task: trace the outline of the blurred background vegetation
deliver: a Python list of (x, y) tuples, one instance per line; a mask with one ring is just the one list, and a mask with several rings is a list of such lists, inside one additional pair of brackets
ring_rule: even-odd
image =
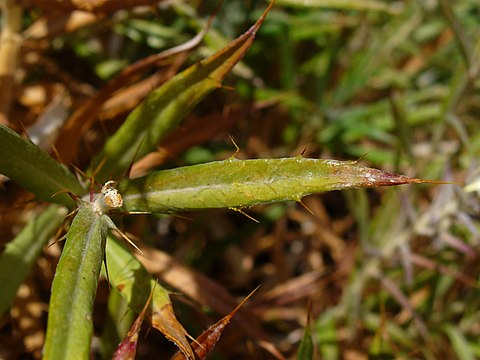
[[(167, 216), (141, 216), (124, 218), (124, 228), (145, 243), (165, 251), (191, 270), (203, 274), (240, 301), (260, 284), (260, 288), (245, 306), (252, 320), (286, 358), (295, 358), (310, 314), (315, 359), (480, 359), (479, 227), (480, 83), (480, 6), (477, 0), (334, 1), (320, 0), (278, 0), (246, 56), (218, 90), (201, 103), (178, 130), (168, 137), (151, 159), (159, 169), (228, 158), (236, 151), (229, 139), (230, 134), (240, 148), (237, 158), (304, 156), (360, 161), (367, 165), (420, 178), (451, 180), (468, 185), (408, 186), (399, 188), (343, 191), (307, 197), (304, 201), (311, 213), (297, 202), (255, 207), (247, 211), (261, 223), (229, 210), (213, 210)], [(0, 120), (43, 140), (44, 149), (50, 150), (56, 132), (73, 112), (127, 65), (192, 39), (218, 9), (212, 26), (199, 47), (157, 64), (95, 109), (95, 122), (82, 133), (82, 139), (70, 162), (84, 169), (101, 145), (149, 91), (188, 65), (211, 54), (248, 29), (268, 5), (263, 1), (226, 1), (217, 9), (218, 3), (199, 1), (28, 1), (4, 1), (2, 27), (17, 33), (9, 54), (18, 54), (6, 74), (2, 67)], [(46, 250), (26, 284), (9, 319), (1, 322), (0, 358), (36, 358), (40, 355), (52, 267), (59, 255), (56, 247)], [(6, 182), (0, 195), (1, 241), (4, 245), (30, 215), (27, 195), (16, 185)], [(264, 359), (272, 356), (251, 344), (256, 334), (248, 334), (245, 326), (233, 321), (215, 351), (214, 359)], [(179, 320), (194, 337), (223, 315), (201, 305), (199, 299), (178, 295), (173, 298)], [(141, 342), (137, 358), (158, 358), (174, 351), (174, 346), (152, 331)], [(109, 286), (103, 281), (98, 295), (96, 334), (101, 335)], [(198, 289), (198, 296), (214, 296), (214, 292)]]

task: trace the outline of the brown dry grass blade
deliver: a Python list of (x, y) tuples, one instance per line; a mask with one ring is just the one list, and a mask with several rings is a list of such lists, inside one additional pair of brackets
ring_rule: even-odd
[(179, 335), (182, 334), (187, 337), (188, 335), (179, 322), (175, 316), (173, 308), (171, 303), (165, 305), (159, 309), (152, 309), (151, 318), (151, 323), (154, 328), (162, 332), (167, 338), (175, 343), (181, 350), (183, 354), (189, 354), (188, 360), (193, 360), (194, 358), (192, 355), (190, 348), (186, 348), (184, 343), (178, 343)]
[(77, 30), (100, 21), (102, 20), (102, 15), (98, 16), (92, 13), (82, 11), (64, 12), (60, 12), (56, 10), (45, 12), (43, 16), (34, 21), (28, 28), (24, 30), (22, 35), (25, 40), (25, 47), (31, 49), (46, 49), (51, 45), (52, 39), (58, 36), (64, 36)]
[(149, 306), (153, 297), (154, 289), (153, 289), (144, 307), (139, 315), (135, 321), (132, 325), (125, 338), (120, 344), (114, 354), (111, 360), (133, 360), (135, 357), (137, 346), (138, 339), (138, 335), (141, 329), (141, 325), (144, 319)]
[(0, 92), (2, 95), (0, 98), (0, 124), (9, 125), (9, 114), (14, 98), (15, 74), (19, 66), (19, 53), (22, 44), (20, 38), (19, 33), (21, 29), (22, 19), (22, 8), (14, 1), (4, 1), (1, 3), (2, 17), (2, 27), (0, 39)]
[(39, 7), (46, 11), (58, 11), (69, 12), (79, 10), (95, 13), (110, 13), (119, 10), (126, 10), (134, 7), (141, 6), (156, 5), (160, 0), (124, 0), (120, 1), (116, 0), (81, 0), (83, 1), (73, 0), (54, 1), (48, 0), (30, 0), (31, 4)]
[[(226, 327), (230, 322), (232, 318), (249, 298), (255, 293), (258, 287), (250, 293), (236, 308), (227, 315), (211, 326), (200, 335), (196, 340), (191, 343), (191, 346), (197, 357), (197, 360), (202, 360), (206, 358), (213, 349), (219, 340), (224, 331)], [(173, 360), (186, 360), (184, 353), (179, 353), (171, 359)]]

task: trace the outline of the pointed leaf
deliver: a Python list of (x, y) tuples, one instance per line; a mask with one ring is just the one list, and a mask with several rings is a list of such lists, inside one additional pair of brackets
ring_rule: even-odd
[(47, 333), (43, 358), (55, 360), (68, 359), (88, 359), (90, 352), (90, 344), (93, 331), (92, 315), (93, 307), (101, 265), (104, 257), (105, 243), (108, 230), (108, 222), (105, 215), (100, 215), (94, 211), (90, 203), (81, 203), (78, 212), (67, 234), (67, 239), (56, 272), (52, 287), (47, 328)]
[(257, 32), (271, 6), (270, 6), (256, 23), (245, 33), (227, 46), (208, 58), (190, 67), (177, 75), (150, 94), (147, 99), (132, 112), (120, 128), (107, 142), (104, 149), (93, 161), (94, 167), (106, 160), (96, 177), (101, 183), (109, 178), (118, 178), (124, 173), (135, 156), (139, 158), (154, 150), (160, 142), (207, 94), (220, 86), (221, 82), (238, 61), (240, 61), (252, 43)]
[(151, 69), (157, 67), (160, 61), (189, 50), (195, 47), (200, 43), (211, 24), (209, 20), (205, 27), (192, 39), (182, 44), (153, 55), (151, 55), (136, 62), (123, 69), (121, 73), (111, 80), (96, 93), (95, 96), (90, 98), (79, 107), (70, 117), (63, 128), (55, 146), (65, 160), (70, 162), (77, 153), (81, 136), (93, 125), (102, 105), (108, 100), (112, 98), (116, 92), (134, 79)]
[(5, 175), (36, 195), (41, 200), (73, 206), (74, 204), (73, 200), (66, 194), (53, 195), (61, 191), (67, 190), (76, 194), (82, 194), (84, 191), (75, 176), (63, 165), (56, 161), (30, 141), (24, 139), (12, 130), (0, 124), (0, 168), (0, 173)]
[[(200, 305), (211, 309), (218, 314), (222, 314), (227, 313), (238, 305), (237, 299), (232, 295), (220, 284), (197, 271), (182, 264), (170, 255), (160, 250), (143, 247), (142, 249), (144, 256), (139, 257), (139, 261), (144, 265), (148, 272), (158, 277), (162, 283), (164, 283)], [(276, 358), (281, 358), (277, 349), (269, 342), (267, 333), (261, 326), (260, 319), (254, 318), (250, 312), (240, 312), (236, 317), (237, 323), (250, 338), (256, 341)]]
[(118, 347), (112, 358), (112, 359), (117, 360), (122, 360), (124, 359), (133, 360), (135, 357), (137, 346), (138, 339), (138, 335), (141, 329), (141, 326), (148, 308), (151, 302), (154, 291), (154, 289), (150, 292), (150, 296), (147, 301), (141, 312), (135, 321), (132, 325), (125, 338)]
[(19, 286), (24, 281), (30, 270), (32, 265), (39, 255), (47, 242), (55, 232), (62, 222), (64, 217), (67, 213), (66, 208), (55, 205), (51, 205), (38, 216), (32, 219), (13, 240), (8, 243), (0, 258), (0, 294), (0, 315), (4, 313), (12, 304)]
[(307, 322), (299, 347), (297, 355), (297, 360), (312, 360), (314, 355), (314, 347), (312, 335), (311, 306), (309, 306), (308, 314), (307, 318)]
[[(195, 359), (200, 360), (206, 359), (217, 343), (227, 326), (231, 321), (233, 317), (243, 305), (253, 294), (257, 290), (254, 290), (233, 310), (227, 315), (211, 326), (200, 335), (195, 341), (191, 343), (191, 346), (194, 351), (196, 355)], [(180, 353), (172, 358), (172, 360), (181, 360), (186, 359), (184, 354)]]
[(125, 209), (129, 211), (172, 212), (180, 210), (191, 210), (209, 208), (239, 208), (258, 204), (291, 200), (299, 201), (306, 195), (314, 193), (351, 188), (385, 186), (429, 182), (358, 165), (354, 162), (303, 158), (294, 158), (249, 160), (238, 160), (233, 158), (226, 160), (156, 172), (141, 178), (121, 182), (118, 187), (123, 196)]
[(109, 237), (107, 248), (107, 265), (111, 284), (122, 294), (128, 302), (133, 310), (139, 313), (146, 302), (149, 294), (153, 291), (153, 295), (151, 303), (146, 315), (153, 327), (160, 331), (170, 340), (174, 342), (189, 359), (194, 359), (194, 354), (186, 338), (187, 333), (175, 317), (172, 305), (169, 298), (169, 292), (163, 288), (151, 278), (144, 268), (133, 255), (113, 238)]

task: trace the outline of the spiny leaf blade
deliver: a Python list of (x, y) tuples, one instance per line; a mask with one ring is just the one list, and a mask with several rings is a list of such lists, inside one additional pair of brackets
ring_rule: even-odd
[[(232, 318), (249, 298), (253, 295), (256, 289), (252, 292), (239, 304), (228, 314), (204, 331), (195, 341), (191, 343), (192, 348), (195, 352), (197, 360), (201, 360), (206, 359), (220, 339), (221, 336), (226, 328), (230, 323)], [(179, 353), (171, 359), (174, 360), (182, 360), (186, 359), (184, 354)]]
[(12, 130), (0, 124), (0, 155), (0, 172), (36, 195), (38, 199), (50, 202), (72, 206), (75, 202), (66, 194), (56, 194), (59, 192), (67, 190), (76, 194), (82, 194), (84, 190), (75, 177), (65, 166), (52, 158), (31, 142), (21, 137)]
[(43, 359), (89, 359), (91, 338), (93, 333), (92, 313), (101, 265), (104, 257), (105, 243), (108, 230), (108, 223), (105, 218), (94, 211), (90, 203), (80, 204), (79, 210), (67, 234), (67, 239), (58, 265), (53, 283), (49, 308), (46, 342), (45, 343)]
[(424, 182), (425, 181), (362, 166), (354, 162), (294, 157), (296, 158), (243, 160), (232, 159), (156, 172), (144, 177), (119, 183), (118, 187), (124, 198), (124, 208), (128, 211), (138, 211), (166, 213), (183, 210), (195, 210), (209, 208), (241, 208), (263, 203), (270, 203), (290, 200), (299, 201), (308, 194), (351, 188), (385, 186)]

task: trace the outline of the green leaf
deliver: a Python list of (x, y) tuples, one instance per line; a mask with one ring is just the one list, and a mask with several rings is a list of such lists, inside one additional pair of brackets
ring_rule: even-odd
[(62, 222), (64, 217), (67, 213), (66, 208), (56, 205), (51, 205), (38, 216), (32, 219), (13, 240), (8, 243), (0, 258), (0, 294), (0, 315), (4, 313), (12, 304), (18, 288), (28, 275), (32, 265), (42, 251), (43, 247), (55, 232)]
[(67, 190), (75, 194), (83, 194), (84, 190), (74, 175), (63, 165), (52, 158), (31, 142), (22, 138), (12, 130), (0, 124), (0, 168), (0, 172), (36, 195), (38, 199), (72, 206), (75, 202), (66, 194), (57, 194), (58, 192)]
[(118, 345), (127, 334), (131, 325), (135, 320), (135, 313), (128, 309), (128, 304), (126, 300), (115, 288), (111, 288), (108, 301), (108, 304), (106, 317), (102, 331), (101, 340), (101, 357), (104, 359), (110, 359), (118, 346)]
[(369, 0), (277, 0), (278, 6), (289, 6), (303, 8), (329, 8), (347, 10), (355, 10), (366, 11), (370, 10), (381, 11), (395, 14), (400, 12), (401, 8), (394, 5), (389, 5), (381, 1)]
[(84, 202), (79, 204), (79, 210), (67, 234), (67, 240), (58, 264), (52, 287), (47, 328), (47, 332), (43, 358), (56, 360), (67, 359), (88, 359), (90, 355), (90, 346), (93, 330), (92, 315), (93, 307), (101, 266), (104, 256), (106, 238), (110, 219), (104, 215), (100, 215), (94, 211), (92, 205)]
[(118, 178), (125, 172), (134, 158), (139, 158), (154, 150), (165, 136), (178, 125), (183, 118), (209, 93), (220, 86), (223, 79), (235, 65), (244, 55), (252, 43), (256, 34), (268, 11), (268, 9), (260, 19), (245, 33), (216, 53), (183, 71), (155, 90), (129, 115), (125, 122), (119, 129), (107, 142), (103, 150), (93, 161), (94, 168), (105, 160), (100, 170), (96, 175), (96, 181), (103, 182), (109, 178)]
[(369, 358), (374, 359), (391, 360), (399, 358), (393, 354), (396, 354), (391, 348), (389, 343), (386, 341), (384, 332), (386, 331), (381, 327), (376, 330), (375, 335), (372, 340), (369, 347)]
[(458, 359), (463, 360), (472, 360), (477, 359), (471, 348), (467, 339), (466, 339), (464, 334), (460, 331), (458, 327), (451, 325), (444, 325), (444, 330), (448, 337)]
[(262, 203), (267, 203), (291, 200), (300, 201), (305, 195), (327, 191), (363, 187), (386, 186), (420, 182), (424, 181), (358, 165), (354, 162), (294, 157), (296, 158), (244, 160), (230, 159), (226, 160), (156, 172), (141, 178), (120, 182), (118, 188), (124, 199), (124, 209), (128, 211), (154, 212), (167, 213), (182, 210), (192, 210), (210, 208), (240, 208)]
[(312, 335), (311, 324), (310, 314), (309, 313), (307, 323), (304, 330), (304, 334), (301, 340), (298, 351), (297, 355), (297, 359), (300, 360), (312, 360), (314, 355), (314, 347)]
[(189, 359), (195, 359), (194, 354), (186, 337), (187, 333), (175, 317), (169, 296), (169, 292), (158, 284), (148, 273), (140, 263), (126, 248), (119, 244), (116, 239), (109, 237), (106, 253), (108, 271), (111, 285), (126, 299), (129, 304), (130, 308), (139, 314), (142, 310), (152, 291), (153, 295), (150, 305), (146, 315), (153, 327), (160, 331), (170, 340), (174, 342)]

